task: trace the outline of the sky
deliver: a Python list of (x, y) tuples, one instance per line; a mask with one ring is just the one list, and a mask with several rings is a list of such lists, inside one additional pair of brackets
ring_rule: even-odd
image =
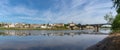
[(115, 17), (116, 13), (114, 8), (112, 8), (113, 6), (113, 4), (111, 0), (0, 0), (0, 22), (13, 23), (27, 23), (38, 24), (55, 23), (72, 23), (70, 22), (85, 24), (91, 24), (106, 23), (106, 21), (104, 19), (105, 14), (110, 13), (108, 12), (112, 12)]

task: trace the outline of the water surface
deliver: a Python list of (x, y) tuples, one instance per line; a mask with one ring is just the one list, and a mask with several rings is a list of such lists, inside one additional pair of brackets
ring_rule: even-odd
[(47, 31), (49, 30), (40, 30), (42, 31), (38, 30), (0, 30), (1, 33), (0, 34), (1, 34), (0, 39), (1, 43), (0, 41), (0, 50), (84, 50), (90, 46), (95, 44), (102, 40), (109, 35), (107, 34), (109, 33), (105, 33), (101, 31), (101, 33), (97, 32), (93, 32), (89, 30), (82, 30), (84, 31), (76, 30), (56, 30), (58, 31), (51, 30)]

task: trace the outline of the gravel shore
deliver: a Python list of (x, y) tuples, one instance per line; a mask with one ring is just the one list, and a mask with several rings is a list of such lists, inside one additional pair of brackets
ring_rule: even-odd
[(110, 35), (109, 36), (98, 43), (92, 46), (91, 46), (85, 50), (120, 50), (120, 33), (114, 33)]

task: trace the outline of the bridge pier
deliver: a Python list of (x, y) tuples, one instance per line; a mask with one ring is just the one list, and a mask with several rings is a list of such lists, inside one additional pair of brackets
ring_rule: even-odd
[(99, 25), (95, 25), (94, 27), (94, 31), (97, 32), (99, 32), (100, 26)]

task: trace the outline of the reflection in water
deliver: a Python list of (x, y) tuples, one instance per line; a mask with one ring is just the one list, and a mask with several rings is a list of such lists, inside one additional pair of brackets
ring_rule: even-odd
[(4, 35), (15, 36), (40, 36), (38, 35), (47, 36), (64, 36), (68, 35), (71, 36), (85, 34), (97, 34), (104, 35), (108, 33), (95, 32), (90, 31), (86, 30), (87, 31), (82, 31), (78, 30), (80, 31), (76, 30), (72, 31), (73, 30), (69, 31), (68, 30), (66, 31), (48, 31), (44, 30), (40, 31), (36, 30), (5, 30), (1, 32), (0, 31), (0, 35)]
[(107, 34), (103, 33), (98, 33), (86, 31), (74, 30), (73, 31), (67, 30), (63, 31), (65, 30), (61, 31), (49, 31), (41, 30), (43, 31), (35, 30), (3, 30), (5, 31), (0, 31), (1, 32), (2, 32), (1, 36), (0, 37), (0, 50), (84, 50), (88, 47), (94, 44), (95, 44), (103, 39), (108, 36)]
[(110, 28), (102, 28), (101, 27), (100, 32), (109, 33), (111, 32)]

